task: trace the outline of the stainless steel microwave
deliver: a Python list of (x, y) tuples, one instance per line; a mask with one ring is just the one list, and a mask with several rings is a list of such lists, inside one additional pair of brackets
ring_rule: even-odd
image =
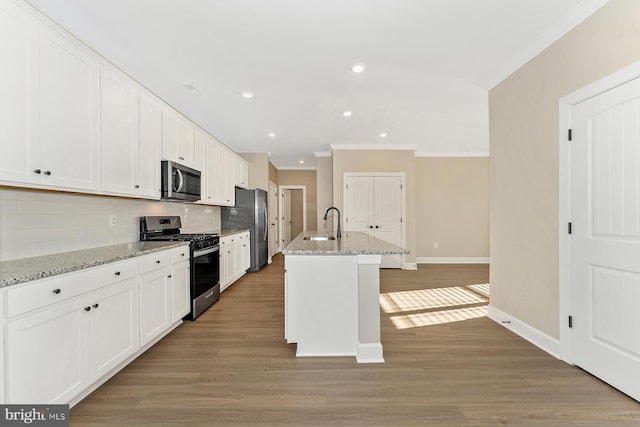
[(163, 200), (176, 201), (196, 201), (201, 199), (201, 172), (175, 162), (163, 160), (161, 163), (161, 197)]

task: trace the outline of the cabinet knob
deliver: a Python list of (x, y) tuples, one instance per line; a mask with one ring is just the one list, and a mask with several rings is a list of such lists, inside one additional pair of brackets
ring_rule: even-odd
[(93, 308), (98, 308), (99, 306), (99, 304), (97, 303), (95, 304), (93, 304)]
[(88, 312), (89, 311), (91, 310), (91, 307), (89, 306), (88, 306), (83, 309)]
[(156, 260), (156, 264), (160, 264), (161, 261), (160, 260)]
[(171, 275), (166, 276), (169, 278), (170, 278), (173, 276)]
[(181, 253), (181, 255), (183, 258), (186, 254), (185, 253)]
[(37, 174), (41, 174), (41, 170), (39, 169), (37, 169), (33, 171), (35, 172), (33, 173)]
[(55, 294), (60, 294), (61, 292), (62, 291), (58, 288), (56, 289), (54, 289), (53, 292)]
[(184, 160), (184, 157), (179, 157), (178, 156), (179, 160)]
[(375, 227), (376, 229), (381, 228), (381, 226), (376, 225)]
[(371, 225), (369, 225), (368, 228), (373, 229), (373, 226)]
[(122, 273), (120, 271), (116, 271), (115, 274), (117, 276), (118, 276)]
[(135, 185), (134, 188), (138, 189), (139, 187), (139, 185)]
[(51, 172), (49, 171), (45, 171), (44, 174), (45, 175), (49, 176), (50, 174), (51, 176)]

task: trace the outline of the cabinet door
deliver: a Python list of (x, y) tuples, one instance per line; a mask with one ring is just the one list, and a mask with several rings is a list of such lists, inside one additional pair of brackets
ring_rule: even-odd
[(243, 159), (239, 157), (235, 157), (235, 161), (234, 176), (235, 176), (234, 181), (235, 186), (243, 188), (248, 188), (248, 166), (247, 162)]
[(159, 199), (161, 194), (160, 185), (160, 173), (161, 151), (162, 132), (161, 109), (157, 103), (153, 101), (152, 97), (144, 92), (139, 92), (139, 154), (139, 195), (146, 198)]
[(250, 268), (251, 264), (250, 255), (251, 255), (250, 246), (251, 242), (250, 241), (250, 235), (247, 233), (242, 243), (242, 249), (241, 247), (242, 255), (242, 260), (241, 271), (244, 272)]
[(227, 269), (227, 251), (228, 243), (226, 242), (226, 238), (220, 239), (220, 261), (219, 265), (220, 275), (220, 286), (221, 292), (228, 286), (229, 280), (229, 275)]
[(194, 140), (194, 155), (193, 168), (201, 172), (201, 190), (200, 188), (201, 199), (197, 203), (206, 203), (207, 180), (206, 159), (206, 151), (207, 139), (203, 132), (197, 131), (196, 130)]
[(170, 275), (171, 271), (169, 267), (164, 267), (159, 269), (153, 270), (139, 277), (140, 337), (140, 345), (143, 346), (155, 338), (171, 325), (170, 300)]
[(235, 191), (233, 182), (234, 178), (233, 155), (225, 148), (221, 146), (218, 146), (217, 155), (217, 161), (218, 169), (217, 173), (218, 183), (219, 205), (232, 206), (235, 204)]
[(217, 144), (211, 140), (207, 140), (206, 149), (206, 159), (205, 178), (206, 182), (205, 184), (206, 192), (203, 198), (207, 204), (219, 204), (221, 198), (219, 195), (219, 187), (218, 180), (219, 182), (218, 159), (218, 151)]
[(187, 166), (193, 167), (194, 133), (193, 128), (177, 113), (172, 110), (167, 109), (163, 109), (162, 114), (162, 157), (168, 160), (171, 160)]
[(172, 265), (171, 270), (172, 270), (171, 277), (172, 281), (171, 285), (172, 299), (172, 324), (180, 320), (187, 314), (190, 312), (190, 305), (191, 301), (190, 296), (190, 265), (189, 261), (184, 261)]
[(101, 191), (116, 194), (137, 196), (139, 191), (138, 174), (139, 151), (138, 146), (138, 90), (130, 81), (123, 76), (103, 67), (100, 78), (101, 100), (100, 114), (101, 122), (100, 129)]
[(6, 379), (7, 403), (37, 402), (42, 403), (67, 403), (89, 385), (89, 374), (87, 361), (89, 350), (86, 335), (90, 313), (83, 310), (82, 301), (77, 300), (10, 321), (6, 327)]
[(226, 249), (225, 266), (228, 281), (227, 286), (231, 284), (237, 277), (237, 258), (236, 254), (237, 250), (237, 246), (235, 242), (229, 244)]
[(6, 1), (0, 5), (0, 55), (2, 62), (0, 70), (0, 129), (0, 180), (18, 182), (38, 182), (41, 178), (33, 171), (38, 168), (39, 150), (35, 132), (36, 128), (37, 88), (36, 51), (37, 32), (33, 18)]
[(95, 381), (108, 373), (135, 352), (139, 347), (138, 322), (138, 291), (136, 278), (131, 278), (97, 292), (88, 300), (84, 310), (89, 309), (90, 326), (89, 331), (91, 381)]
[(39, 123), (40, 163), (39, 168), (42, 172), (42, 184), (76, 189), (97, 190), (99, 182), (99, 69), (97, 60), (90, 56), (82, 49), (55, 31), (43, 28), (41, 32), (39, 51)]

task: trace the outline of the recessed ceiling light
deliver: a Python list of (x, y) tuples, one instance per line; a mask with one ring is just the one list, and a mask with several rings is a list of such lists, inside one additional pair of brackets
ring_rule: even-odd
[(242, 91), (242, 96), (247, 99), (249, 99), (253, 98), (253, 93), (248, 91), (244, 91), (243, 93)]
[(379, 137), (384, 138), (387, 136), (387, 133), (381, 133), (380, 132)]
[(304, 160), (299, 160), (299, 164), (304, 164)]
[(365, 69), (365, 65), (363, 64), (356, 64), (352, 66), (352, 71), (355, 73), (360, 73), (364, 71)]
[(270, 132), (269, 134), (268, 132), (268, 137), (271, 138), (275, 139), (276, 138), (276, 134), (272, 132)]
[(348, 117), (352, 115), (352, 111), (344, 111), (343, 114), (343, 116)]

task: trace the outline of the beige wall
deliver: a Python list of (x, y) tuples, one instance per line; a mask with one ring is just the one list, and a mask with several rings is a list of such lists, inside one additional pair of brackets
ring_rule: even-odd
[(317, 209), (316, 205), (317, 201), (316, 190), (317, 186), (316, 175), (316, 170), (278, 170), (277, 181), (278, 185), (304, 185), (306, 188), (306, 204), (307, 230), (317, 230)]
[(269, 181), (274, 183), (278, 186), (278, 171), (275, 167), (271, 162), (269, 162), (268, 167), (269, 167), (268, 176)]
[(333, 150), (333, 197), (334, 205), (343, 211), (343, 176), (345, 172), (396, 172), (405, 173), (406, 195), (406, 247), (410, 252), (405, 258), (405, 263), (415, 263), (416, 250), (415, 201), (415, 155), (413, 150), (396, 150), (392, 151), (382, 150)]
[[(416, 223), (416, 254), (417, 258), (428, 257), (489, 257), (489, 159), (485, 157), (416, 157), (416, 209), (415, 213)], [(438, 242), (438, 248), (434, 249), (434, 242)]]
[(303, 190), (290, 190), (291, 198), (291, 216), (292, 220), (291, 229), (291, 237), (294, 238), (303, 231)]
[(491, 305), (555, 338), (559, 338), (559, 223), (558, 106), (559, 99), (640, 59), (640, 2), (635, 0), (611, 0), (608, 4), (500, 84), (490, 92), (490, 207)]
[(326, 221), (323, 220), (324, 213), (333, 203), (333, 194), (332, 157), (317, 157), (316, 162), (317, 192), (317, 230), (321, 233), (330, 233), (333, 229), (333, 216)]
[(249, 188), (259, 188), (268, 191), (269, 175), (269, 159), (267, 153), (243, 153), (239, 155), (249, 162)]

